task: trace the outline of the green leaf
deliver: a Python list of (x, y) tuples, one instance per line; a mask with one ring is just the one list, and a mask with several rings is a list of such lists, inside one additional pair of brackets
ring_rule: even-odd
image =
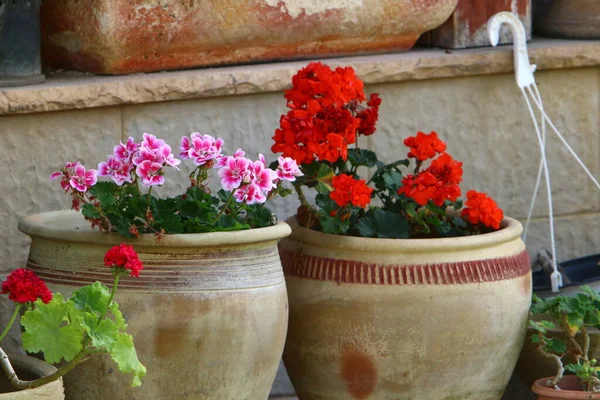
[(236, 231), (250, 228), (249, 225), (242, 223), (233, 216), (229, 214), (222, 214), (213, 226), (218, 230), (216, 231)]
[(558, 301), (558, 310), (561, 312), (569, 314), (570, 313), (576, 312), (580, 310), (580, 304), (577, 298), (560, 296), (561, 297), (557, 297)]
[(375, 220), (377, 225), (377, 236), (380, 238), (408, 238), (410, 235), (409, 225), (407, 220), (398, 214), (387, 211), (378, 208), (374, 213)]
[(556, 338), (552, 338), (547, 340), (546, 341), (545, 351), (550, 352), (558, 354), (564, 354), (566, 351), (566, 346), (564, 342)]
[(109, 308), (114, 318), (114, 321), (116, 325), (119, 330), (124, 330), (128, 327), (122, 313), (119, 308), (118, 304), (116, 302), (112, 302), (112, 303)]
[(377, 166), (379, 162), (377, 158), (376, 153), (370, 150), (362, 149), (358, 148), (349, 148), (348, 151), (348, 161), (350, 161), (351, 165), (355, 167), (364, 166), (370, 168)]
[(46, 305), (39, 299), (34, 303), (36, 307), (25, 312), (21, 319), (21, 324), (25, 331), (22, 336), (23, 347), (30, 352), (43, 352), (47, 362), (53, 364), (61, 360), (70, 361), (82, 350), (83, 334), (83, 329), (76, 318), (70, 319), (69, 315), (75, 316), (82, 311), (76, 310), (72, 303), (66, 302), (60, 293), (54, 293), (52, 301)]
[(316, 178), (318, 181), (329, 180), (333, 178), (334, 174), (334, 170), (330, 167), (327, 165), (323, 163), (321, 163), (317, 172), (317, 174)]
[(581, 285), (581, 290), (594, 301), (600, 301), (600, 294), (593, 289), (589, 286), (587, 285), (583, 285), (582, 287)]
[(104, 318), (91, 332), (87, 332), (92, 340), (92, 344), (94, 347), (108, 351), (112, 349), (117, 339), (117, 336), (119, 333), (118, 329), (114, 321)]
[(116, 198), (114, 195), (106, 193), (101, 193), (103, 194), (98, 195), (98, 200), (100, 203), (102, 208), (108, 207), (111, 206), (117, 202)]
[(166, 214), (161, 216), (159, 220), (157, 220), (153, 226), (157, 225), (164, 229), (166, 233), (171, 234), (184, 233), (184, 226), (182, 220), (178, 214)]
[(75, 308), (82, 311), (94, 311), (98, 316), (103, 313), (110, 297), (110, 293), (109, 288), (97, 281), (92, 284), (82, 287), (73, 293), (69, 301), (72, 302)]
[(573, 335), (583, 326), (584, 320), (583, 322), (583, 317), (577, 313), (572, 313), (567, 315), (567, 323)]
[(92, 219), (96, 219), (100, 218), (101, 215), (99, 211), (91, 204), (84, 204), (81, 209), (82, 214), (87, 218)]
[(119, 333), (117, 336), (110, 352), (111, 357), (117, 364), (121, 372), (134, 374), (132, 383), (132, 387), (137, 387), (141, 385), (141, 379), (146, 373), (146, 368), (139, 362), (133, 342), (132, 336), (124, 333)]
[(110, 181), (106, 181), (102, 182), (97, 182), (94, 186), (90, 188), (90, 193), (94, 196), (99, 197), (100, 195), (104, 195), (108, 194), (112, 195), (116, 194), (119, 190), (119, 186), (115, 183)]
[(377, 237), (377, 223), (372, 213), (368, 213), (363, 217), (358, 220), (357, 227), (359, 234), (363, 237)]
[(328, 196), (329, 194), (333, 189), (331, 186), (320, 181), (318, 181), (316, 187), (315, 185), (315, 189), (319, 194), (326, 195)]
[(547, 311), (548, 307), (547, 303), (537, 295), (535, 294), (534, 293), (532, 300), (531, 310), (530, 308), (531, 313), (535, 315), (544, 313)]

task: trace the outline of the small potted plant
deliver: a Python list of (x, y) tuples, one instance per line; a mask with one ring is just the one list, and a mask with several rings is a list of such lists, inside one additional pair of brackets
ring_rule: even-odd
[[(0, 364), (6, 378), (18, 393), (0, 394), (0, 399), (17, 399), (44, 398), (52, 400), (63, 400), (64, 396), (61, 378), (75, 367), (100, 354), (108, 354), (121, 372), (133, 374), (132, 387), (139, 387), (147, 369), (139, 362), (132, 338), (126, 331), (127, 325), (118, 305), (114, 299), (120, 277), (126, 275), (137, 277), (143, 266), (132, 246), (120, 245), (109, 250), (103, 259), (114, 278), (112, 290), (99, 282), (79, 288), (66, 300), (61, 293), (52, 293), (43, 281), (33, 272), (27, 269), (19, 268), (10, 273), (2, 285), (2, 294), (7, 294), (16, 306), (8, 324), (0, 335), (0, 342), (4, 339), (20, 312), (24, 311), (21, 317), (23, 348), (29, 352), (42, 353), (48, 364), (64, 363), (57, 369), (35, 358), (18, 355), (9, 358), (0, 346)], [(23, 374), (35, 378), (29, 380), (21, 379), (14, 366)]]
[[(131, 390), (127, 382), (112, 373), (102, 360), (92, 360), (65, 378), (67, 396), (89, 400), (127, 397), (133, 399), (188, 397), (207, 399), (248, 398), (267, 398), (280, 361), (287, 328), (287, 296), (277, 245), (278, 240), (290, 234), (289, 225), (278, 221), (265, 204), (271, 198), (291, 192), (283, 183), (294, 180), (302, 174), (293, 160), (282, 157), (270, 168), (262, 154), (256, 159), (249, 159), (241, 148), (226, 155), (223, 140), (196, 132), (181, 138), (178, 157), (165, 141), (145, 132), (140, 140), (132, 138), (115, 146), (111, 155), (99, 164), (97, 169), (87, 168), (80, 162), (69, 162), (52, 176), (72, 199), (72, 211), (59, 211), (30, 216), (21, 221), (19, 228), (33, 238), (27, 266), (48, 280), (50, 287), (65, 293), (74, 282), (110, 282), (111, 277), (98, 261), (97, 255), (112, 245), (123, 242), (135, 246), (146, 267), (146, 273), (138, 279), (122, 278), (119, 299), (124, 314), (129, 317), (129, 330), (139, 338), (138, 352), (146, 361), (149, 370), (148, 383), (139, 389)], [(182, 160), (193, 165), (188, 187), (183, 194), (167, 198), (157, 197), (154, 188), (169, 184), (164, 174), (167, 169), (178, 170)], [(111, 385), (83, 379), (99, 370), (111, 377)], [(219, 191), (210, 182), (216, 174)]]
[[(531, 341), (542, 356), (552, 361), (556, 369), (556, 376), (536, 380), (532, 387), (533, 392), (537, 394), (539, 399), (600, 399), (600, 380), (598, 376), (600, 368), (597, 364), (597, 360), (590, 357), (590, 330), (596, 331), (600, 326), (600, 295), (589, 286), (581, 286), (582, 292), (573, 296), (559, 296), (543, 299), (534, 294), (531, 309), (531, 314), (541, 316), (530, 320), (529, 324), (532, 329)], [(565, 366), (562, 361), (567, 355), (574, 361)], [(582, 340), (575, 340), (578, 335), (582, 336)], [(562, 375), (567, 371), (574, 375)], [(557, 336), (556, 330), (561, 331)]]
[[(321, 63), (311, 63), (292, 78), (292, 87), (285, 94), (289, 111), (281, 117), (279, 128), (275, 131), (273, 151), (297, 161), (303, 174), (292, 183), (302, 202), (297, 214), (288, 221), (294, 232), (280, 243), (290, 304), (290, 324), (283, 360), (300, 399), (395, 398), (434, 399), (442, 392), (448, 398), (501, 399), (524, 340), (531, 297), (530, 259), (520, 238), (521, 224), (505, 215), (488, 194), (468, 190), (464, 209), (460, 198), (463, 163), (454, 159), (436, 133), (420, 133), (404, 140), (405, 150), (398, 146), (397, 153), (409, 153), (402, 159), (381, 161), (373, 151), (360, 147), (376, 139), (376, 126), (382, 101), (377, 94), (365, 95), (362, 82), (350, 67), (333, 69)], [(483, 347), (491, 357), (472, 351)]]

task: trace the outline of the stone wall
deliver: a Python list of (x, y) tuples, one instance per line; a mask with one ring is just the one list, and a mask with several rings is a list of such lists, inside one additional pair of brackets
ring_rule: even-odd
[[(17, 230), (18, 219), (29, 214), (70, 207), (69, 199), (64, 196), (57, 183), (49, 182), (49, 175), (66, 160), (80, 159), (90, 167), (94, 167), (109, 153), (115, 143), (130, 136), (139, 138), (143, 132), (150, 132), (168, 141), (175, 149), (181, 136), (197, 131), (223, 137), (228, 152), (242, 146), (252, 157), (261, 152), (270, 157), (271, 136), (286, 105), (280, 90), (263, 93), (214, 97), (90, 108), (80, 104), (75, 110), (0, 115), (0, 192), (0, 275), (25, 264), (28, 248), (28, 238)], [(384, 82), (368, 85), (367, 92), (379, 92), (383, 101), (377, 133), (362, 144), (376, 151), (385, 162), (405, 156), (404, 138), (420, 130), (428, 132), (434, 129), (448, 144), (448, 152), (464, 163), (463, 191), (472, 188), (490, 193), (507, 214), (522, 220), (526, 215), (538, 168), (539, 152), (533, 128), (512, 74), (465, 76), (454, 78)], [(600, 141), (598, 111), (599, 70), (595, 67), (573, 69), (550, 69), (536, 74), (548, 113), (595, 175), (600, 177)], [(552, 134), (548, 148), (553, 183), (558, 251), (561, 260), (597, 253), (600, 234), (600, 196)], [(532, 254), (549, 245), (546, 198), (542, 194), (538, 200), (527, 246)], [(163, 194), (184, 190), (190, 166), (185, 164), (180, 173), (169, 172)], [(279, 201), (273, 207), (281, 219), (291, 215), (297, 206), (296, 201)], [(0, 310), (1, 323), (9, 317), (8, 303), (3, 300)], [(278, 382), (278, 391), (287, 391), (284, 382)]]

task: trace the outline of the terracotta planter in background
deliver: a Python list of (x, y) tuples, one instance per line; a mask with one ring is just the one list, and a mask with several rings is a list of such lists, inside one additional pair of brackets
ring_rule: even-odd
[(118, 372), (114, 363), (107, 357), (95, 357), (64, 376), (67, 398), (73, 400), (143, 400), (158, 399), (253, 400), (266, 399), (274, 379), (283, 349), (287, 327), (287, 300), (285, 284), (276, 242), (290, 233), (290, 228), (284, 222), (271, 227), (245, 231), (198, 234), (166, 235), (160, 243), (151, 234), (129, 241), (117, 234), (108, 234), (92, 230), (80, 214), (72, 211), (58, 211), (30, 216), (21, 221), (19, 229), (29, 235), (32, 240), (27, 266), (47, 282), (51, 290), (67, 295), (83, 285), (99, 280), (109, 285), (112, 281), (111, 270), (103, 265), (103, 254), (114, 245), (125, 242), (134, 245), (145, 267), (139, 278), (122, 277), (116, 299), (128, 322), (128, 332), (133, 335), (139, 358), (148, 370), (140, 388), (130, 388), (131, 377)]
[(549, 388), (544, 384), (551, 378), (548, 377), (535, 381), (532, 386), (532, 390), (537, 396), (537, 400), (596, 400), (600, 399), (600, 394), (593, 394), (581, 391), (579, 380), (575, 375), (568, 375), (563, 377), (563, 378), (559, 384), (560, 390)]
[(534, 10), (533, 18), (534, 28), (536, 32), (545, 36), (563, 38), (596, 39), (600, 38), (600, 2), (596, 0), (533, 0)]
[(520, 236), (522, 228), (517, 221), (507, 218), (499, 232), (460, 238), (394, 240), (350, 237), (325, 234), (299, 227), (294, 219), (287, 222), (292, 225), (293, 235), (280, 243), (290, 305), (290, 322), (284, 354), (284, 362), (300, 400), (402, 399), (429, 400), (440, 398), (468, 400), (499, 400), (509, 380), (524, 341), (531, 298), (531, 278), (529, 258)]
[(175, 0), (167, 2), (156, 0), (51, 0), (42, 4), (43, 60), (47, 66), (106, 74), (121, 74), (228, 64), (394, 51), (403, 51), (411, 48), (421, 33), (434, 28), (444, 22), (455, 8), (458, 0), (206, 0)]
[[(19, 390), (14, 389), (4, 375), (0, 370), (0, 400), (65, 400), (62, 379), (57, 380), (41, 386), (35, 389)], [(12, 365), (20, 380), (32, 380), (44, 377), (50, 375), (56, 371), (55, 367), (40, 360), (29, 356), (13, 354), (9, 356)]]

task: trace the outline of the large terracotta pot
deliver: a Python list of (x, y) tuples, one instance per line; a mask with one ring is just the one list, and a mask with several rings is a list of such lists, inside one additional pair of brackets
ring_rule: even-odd
[(597, 0), (533, 0), (533, 22), (536, 32), (545, 36), (562, 38), (595, 39), (600, 38), (600, 2)]
[(237, 63), (261, 62), (275, 60), (406, 50), (412, 47), (420, 34), (436, 27), (445, 21), (455, 8), (457, 0), (198, 0), (53, 0), (44, 2), (42, 7), (43, 57), (44, 63), (50, 66), (106, 74), (119, 74)]
[(560, 390), (546, 387), (546, 383), (550, 378), (548, 377), (540, 379), (534, 382), (531, 389), (537, 396), (537, 400), (596, 400), (600, 399), (600, 394), (594, 394), (582, 391), (579, 379), (573, 375), (564, 376), (559, 385)]
[[(34, 389), (20, 390), (15, 390), (0, 369), (0, 400), (65, 400), (62, 378)], [(29, 356), (13, 354), (9, 356), (12, 365), (20, 380), (33, 380), (50, 375), (56, 371), (55, 367), (40, 360)]]
[(138, 279), (127, 277), (121, 279), (116, 298), (128, 322), (128, 330), (133, 336), (140, 360), (148, 369), (141, 388), (130, 389), (131, 377), (118, 372), (114, 363), (107, 357), (97, 357), (79, 366), (64, 378), (68, 400), (192, 399), (215, 400), (263, 400), (267, 398), (282, 354), (287, 328), (287, 304), (286, 289), (276, 242), (290, 233), (290, 227), (283, 222), (271, 227), (246, 231), (199, 234), (166, 235), (160, 243), (150, 234), (128, 242), (116, 234), (107, 234), (92, 230), (80, 214), (70, 211), (58, 211), (30, 216), (21, 221), (18, 228), (32, 237), (32, 241), (27, 266), (47, 282), (51, 289), (67, 295), (82, 285), (99, 280), (109, 285), (112, 280), (109, 268), (103, 266), (103, 255), (111, 246), (125, 242), (134, 245), (145, 267)]
[(501, 230), (493, 233), (461, 238), (394, 240), (329, 235), (299, 227), (295, 221), (287, 221), (292, 225), (293, 235), (280, 243), (290, 305), (290, 323), (284, 355), (284, 362), (300, 400), (339, 400), (362, 399), (377, 400), (408, 399), (415, 400), (450, 399), (473, 400), (499, 400), (505, 389), (524, 341), (531, 298), (531, 275), (528, 255), (520, 236), (523, 227), (516, 221), (507, 217)]

